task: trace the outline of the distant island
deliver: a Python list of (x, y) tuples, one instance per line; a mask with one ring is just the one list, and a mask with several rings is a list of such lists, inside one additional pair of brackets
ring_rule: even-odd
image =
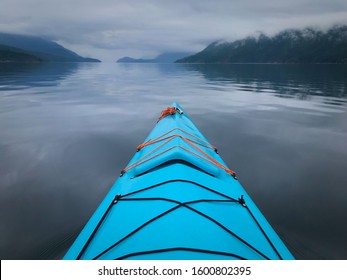
[(261, 32), (258, 37), (248, 37), (244, 39), (231, 42), (219, 41), (213, 42), (200, 52), (190, 56), (177, 60), (176, 63), (347, 63), (347, 26), (335, 26), (324, 32), (313, 28), (283, 30), (271, 38)]
[(117, 63), (173, 63), (179, 59), (186, 57), (192, 54), (193, 53), (183, 52), (165, 52), (151, 59), (139, 59), (128, 57), (124, 57), (117, 60)]
[(100, 60), (83, 57), (72, 51), (65, 48), (57, 43), (40, 37), (5, 33), (0, 33), (0, 62), (100, 62)]

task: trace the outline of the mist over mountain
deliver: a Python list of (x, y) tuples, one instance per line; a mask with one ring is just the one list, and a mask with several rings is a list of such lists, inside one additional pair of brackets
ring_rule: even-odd
[(256, 37), (252, 36), (231, 42), (217, 41), (212, 43), (199, 53), (177, 60), (178, 63), (347, 63), (347, 26), (335, 26), (325, 31), (319, 30), (314, 28), (296, 29), (291, 29), (285, 30), (271, 37), (261, 33)]
[(43, 61), (66, 62), (100, 62), (99, 60), (91, 58), (87, 58), (83, 57), (72, 51), (65, 48), (57, 43), (40, 37), (5, 33), (0, 33), (0, 45), (2, 45), (2, 55), (0, 61), (11, 61), (20, 62), (22, 57), (24, 62), (28, 62), (29, 57), (37, 57), (36, 61)]

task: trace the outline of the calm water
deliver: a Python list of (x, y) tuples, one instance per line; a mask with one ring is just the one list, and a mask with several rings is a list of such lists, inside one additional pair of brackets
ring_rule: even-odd
[(347, 259), (347, 66), (329, 65), (300, 66), (296, 65), (225, 65), (123, 64), (72, 64), (0, 65), (0, 259), (60, 259), (134, 153), (136, 145), (142, 142), (154, 125), (161, 110), (174, 101), (179, 102), (210, 142), (217, 146), (225, 162), (238, 173), (239, 180), (295, 256), (300, 259)]

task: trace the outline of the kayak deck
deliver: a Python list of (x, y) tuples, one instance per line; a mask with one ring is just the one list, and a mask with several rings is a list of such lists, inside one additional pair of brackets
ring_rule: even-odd
[(216, 150), (198, 130), (178, 104), (174, 103), (163, 114), (155, 127), (146, 139), (144, 143), (138, 146), (138, 150), (73, 244), (63, 259), (220, 259), (293, 259), (292, 255), (237, 180), (235, 172), (228, 168)]

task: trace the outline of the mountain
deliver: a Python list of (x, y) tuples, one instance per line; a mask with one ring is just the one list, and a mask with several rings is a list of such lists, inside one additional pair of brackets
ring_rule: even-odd
[(177, 60), (190, 55), (193, 53), (183, 52), (165, 52), (152, 59), (139, 59), (128, 57), (124, 57), (117, 60), (117, 63), (173, 63)]
[[(91, 58), (87, 58), (79, 56), (78, 54), (72, 51), (67, 49), (60, 45), (54, 42), (40, 37), (23, 35), (12, 34), (4, 33), (0, 33), (0, 45), (5, 46), (9, 48), (15, 48), (18, 52), (39, 58), (39, 60), (43, 61), (66, 62), (100, 62), (99, 60)], [(7, 55), (11, 55), (9, 52)], [(2, 59), (5, 60), (5, 57)], [(19, 57), (16, 58), (19, 59)]]
[(154, 59), (138, 59), (130, 57), (126, 57), (128, 56), (124, 57), (123, 57), (117, 60), (117, 63), (153, 63), (154, 61)]
[(30, 63), (37, 62), (43, 62), (41, 61), (43, 60), (36, 56), (27, 53), (23, 50), (3, 45), (0, 45), (0, 62), (26, 62)]
[(269, 37), (262, 33), (257, 37), (250, 37), (232, 42), (217, 41), (212, 43), (199, 53), (176, 61), (179, 63), (347, 63), (347, 26), (335, 26), (324, 32), (313, 28), (297, 29), (291, 29), (280, 32), (273, 37)]

